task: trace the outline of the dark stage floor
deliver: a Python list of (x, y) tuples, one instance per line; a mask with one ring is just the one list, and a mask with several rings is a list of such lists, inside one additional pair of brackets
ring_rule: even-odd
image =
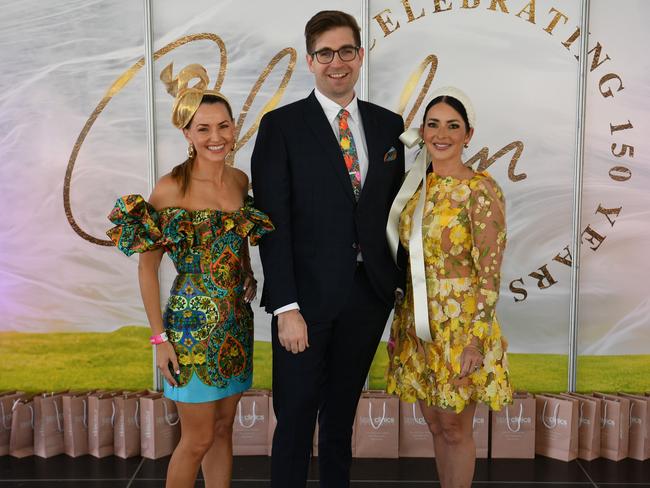
[[(0, 488), (16, 487), (35, 488), (54, 487), (89, 488), (144, 488), (163, 487), (168, 458), (154, 461), (135, 458), (124, 460), (113, 457), (98, 459), (88, 456), (73, 459), (63, 455), (48, 459), (33, 457), (17, 459), (8, 456), (0, 457)], [(473, 488), (517, 487), (526, 488), (549, 486), (555, 488), (567, 487), (576, 488), (604, 487), (611, 488), (631, 488), (650, 487), (650, 461), (641, 462), (628, 459), (618, 462), (599, 459), (591, 462), (577, 461), (566, 463), (538, 456), (535, 460), (478, 460)], [(352, 469), (352, 488), (378, 487), (383, 488), (439, 486), (432, 459), (354, 459)], [(266, 457), (235, 457), (232, 488), (260, 488), (269, 486), (270, 459)], [(318, 487), (318, 469), (315, 461), (311, 469), (309, 487)], [(203, 483), (199, 480), (195, 486), (202, 487)]]

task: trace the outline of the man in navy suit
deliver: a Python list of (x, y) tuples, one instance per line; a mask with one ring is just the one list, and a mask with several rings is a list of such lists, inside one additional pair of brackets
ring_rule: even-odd
[(322, 11), (310, 19), (305, 28), (308, 65), (317, 85), (308, 97), (267, 113), (262, 119), (252, 157), (252, 180), (256, 207), (269, 214), (277, 229), (261, 241), (260, 251), (265, 279), (261, 302), (272, 315), (273, 401), (278, 422), (273, 441), (272, 464), (272, 486), (278, 488), (305, 487), (317, 414), (319, 423), (319, 473), (322, 487), (349, 487), (352, 429), (358, 400), (392, 306), (398, 275), (386, 242), (385, 231), (390, 206), (401, 184), (404, 171), (403, 147), (398, 139), (404, 127), (401, 116), (357, 98), (354, 91), (364, 56), (358, 24), (351, 15), (337, 11)]

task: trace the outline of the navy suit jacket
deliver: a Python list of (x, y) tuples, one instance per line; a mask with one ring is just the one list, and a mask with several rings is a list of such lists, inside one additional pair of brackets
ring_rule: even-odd
[(251, 162), (252, 182), (256, 207), (269, 215), (277, 229), (260, 240), (260, 252), (264, 273), (262, 303), (269, 313), (292, 302), (297, 302), (307, 322), (328, 321), (336, 317), (350, 293), (356, 266), (358, 250), (362, 253), (365, 269), (374, 291), (388, 306), (392, 303), (394, 290), (398, 281), (398, 271), (390, 255), (385, 234), (386, 223), (391, 204), (400, 187), (404, 173), (404, 149), (398, 138), (404, 129), (401, 116), (379, 106), (358, 100), (359, 109), (368, 150), (369, 166), (358, 203), (355, 199), (339, 143), (313, 91), (309, 97), (269, 112), (261, 120)]

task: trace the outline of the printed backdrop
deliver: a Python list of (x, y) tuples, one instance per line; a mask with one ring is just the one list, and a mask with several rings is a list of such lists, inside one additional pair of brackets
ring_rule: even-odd
[[(464, 89), (474, 101), (478, 117), (476, 133), (465, 155), (490, 171), (504, 189), (507, 200), (509, 241), (503, 272), (499, 314), (513, 352), (568, 353), (568, 341), (575, 135), (581, 123), (586, 127), (586, 155), (583, 173), (579, 351), (584, 354), (650, 354), (647, 250), (650, 244), (650, 141), (650, 60), (644, 51), (650, 37), (643, 21), (650, 17), (650, 4), (641, 0), (592, 1), (586, 119), (576, 119), (580, 8), (579, 1), (467, 0), (371, 0), (369, 16), (369, 99), (403, 114), (410, 126), (418, 126), (430, 91), (450, 83)], [(30, 0), (4, 3), (0, 29), (0, 182), (4, 224), (0, 228), (0, 331), (110, 331), (129, 324), (146, 325), (137, 285), (137, 258), (128, 259), (104, 244), (108, 213), (118, 195), (148, 192), (147, 135), (145, 74), (136, 63), (144, 54), (142, 2), (66, 0), (46, 3)], [(306, 66), (302, 30), (307, 19), (325, 5), (317, 1), (233, 2), (155, 0), (153, 4), (154, 48), (156, 52), (154, 98), (158, 176), (167, 172), (185, 157), (184, 138), (168, 121), (172, 101), (157, 77), (164, 66), (174, 61), (175, 71), (194, 61), (205, 65), (212, 79), (231, 100), (238, 120), (240, 144), (233, 163), (248, 173), (257, 122), (264, 110), (307, 96), (314, 82)], [(269, 317), (258, 307), (255, 321), (257, 340), (270, 340)], [(327, 8), (344, 9), (361, 19), (362, 2), (327, 1)], [(163, 289), (168, 288), (173, 272), (169, 263), (163, 270)], [(254, 268), (261, 279), (259, 260), (254, 251)]]

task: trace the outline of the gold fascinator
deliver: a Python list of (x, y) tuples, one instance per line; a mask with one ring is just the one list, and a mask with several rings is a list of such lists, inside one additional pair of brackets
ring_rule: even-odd
[[(175, 127), (182, 129), (188, 125), (199, 106), (204, 95), (213, 95), (223, 99), (229, 105), (227, 98), (217, 90), (207, 89), (209, 82), (209, 78), (206, 70), (201, 64), (191, 64), (182, 69), (174, 78), (173, 73), (173, 63), (169, 63), (161, 72), (160, 77), (166, 87), (167, 92), (176, 98), (172, 110), (172, 122)], [(192, 86), (189, 86), (193, 80), (196, 80)]]

